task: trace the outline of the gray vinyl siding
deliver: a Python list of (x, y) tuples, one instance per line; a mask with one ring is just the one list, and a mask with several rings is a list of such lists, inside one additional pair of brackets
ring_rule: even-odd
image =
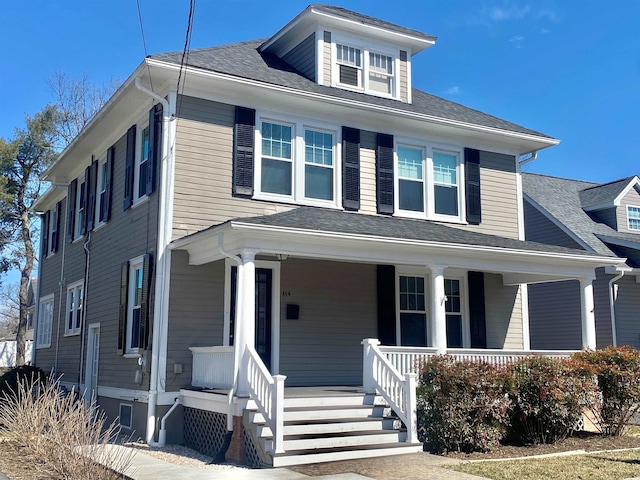
[(400, 100), (403, 102), (408, 102), (408, 64), (407, 60), (402, 60), (401, 58), (400, 63), (399, 75), (400, 81)]
[(327, 86), (331, 85), (332, 64), (331, 61), (331, 32), (325, 31), (323, 41), (324, 46), (322, 55), (323, 63), (323, 84)]
[[(640, 266), (640, 248), (636, 249), (626, 247), (613, 244), (606, 245), (619, 257), (627, 259), (627, 265), (634, 267)], [(640, 244), (640, 235), (637, 242)]]
[[(126, 142), (126, 135), (116, 142), (113, 173), (111, 218), (106, 224), (91, 232), (89, 279), (85, 287), (86, 325), (100, 323), (100, 358), (98, 378), (98, 385), (148, 390), (148, 374), (144, 376), (141, 386), (134, 381), (135, 370), (139, 368), (136, 358), (125, 358), (117, 354), (120, 281), (120, 270), (122, 263), (149, 252), (155, 261), (157, 231), (158, 193), (154, 193), (145, 201), (123, 212), (124, 179)], [(51, 348), (38, 350), (37, 364), (46, 371), (55, 366), (56, 348), (55, 332), (58, 324), (58, 286), (63, 247), (65, 268), (64, 275), (66, 282), (63, 292), (63, 306), (60, 324), (57, 373), (65, 373), (65, 382), (77, 382), (80, 363), (80, 335), (64, 337), (64, 312), (66, 300), (66, 286), (84, 278), (85, 264), (84, 242), (86, 237), (71, 244), (63, 244), (67, 233), (61, 230), (61, 242), (59, 251), (50, 259), (45, 260), (42, 270), (41, 296), (55, 291), (54, 317), (53, 322), (54, 331)], [(86, 352), (81, 367), (84, 375)], [(104, 152), (95, 152), (96, 157)]]
[[(622, 198), (620, 205), (617, 210), (618, 231), (623, 232), (629, 232), (638, 233), (638, 230), (630, 230), (628, 227), (627, 206), (640, 207), (640, 193), (635, 186)], [(639, 242), (640, 240), (640, 232), (639, 234)]]
[(609, 282), (614, 276), (605, 274), (603, 267), (596, 270), (596, 278), (593, 283), (596, 332), (597, 348), (604, 348), (613, 344), (613, 340), (610, 309), (609, 290)]
[[(286, 385), (362, 385), (362, 348), (361, 341), (365, 338), (377, 338), (376, 265), (371, 265), (292, 259), (281, 264), (281, 290), (291, 293), (282, 299), (280, 373), (287, 376)], [(300, 305), (300, 316), (298, 320), (286, 320), (286, 307), (288, 303)]]
[(515, 157), (491, 152), (481, 151), (480, 156), (481, 197), (482, 221), (480, 225), (451, 225), (464, 229), (511, 238), (518, 238), (518, 210), (517, 179)]
[(625, 276), (616, 283), (619, 285), (615, 304), (617, 345), (629, 345), (640, 349), (640, 283), (637, 283), (637, 277)]
[[(618, 224), (617, 211), (621, 208), (626, 216), (626, 207), (614, 207), (613, 208), (601, 210), (591, 213), (596, 217), (606, 224), (612, 228), (616, 230), (618, 229)], [(626, 225), (626, 218), (625, 216), (624, 222), (619, 225), (623, 226)]]
[(582, 343), (580, 285), (577, 280), (535, 284), (528, 286), (530, 340), (532, 349), (581, 349)]
[(313, 33), (282, 57), (283, 59), (306, 77), (313, 81), (316, 81), (316, 50), (315, 33)]
[[(224, 289), (225, 261), (220, 261), (198, 266), (188, 265), (188, 254), (184, 251), (172, 251), (171, 281), (169, 305), (168, 341), (167, 358), (167, 390), (173, 391), (191, 384), (192, 364), (192, 354), (188, 347), (201, 346), (214, 346), (223, 344), (224, 313)], [(174, 374), (174, 364), (182, 364), (183, 374)]]
[(175, 166), (173, 238), (179, 238), (233, 218), (262, 215), (276, 213), (277, 209), (284, 210), (293, 207), (232, 196), (232, 160), (233, 146), (234, 106), (186, 96), (181, 96), (180, 116), (177, 127)]
[(520, 290), (518, 286), (503, 286), (501, 275), (485, 273), (484, 277), (485, 287), (485, 307), (487, 342), (487, 348), (508, 349), (523, 349), (522, 330), (522, 314)]
[(580, 244), (573, 239), (550, 220), (535, 207), (525, 200), (524, 205), (525, 233), (525, 239), (531, 241), (577, 249), (583, 249)]

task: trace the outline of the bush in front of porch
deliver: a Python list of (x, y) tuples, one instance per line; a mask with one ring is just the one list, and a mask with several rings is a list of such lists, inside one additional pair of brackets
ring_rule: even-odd
[(510, 400), (508, 394), (512, 387), (512, 379), (507, 369), (482, 362), (456, 361), (452, 356), (432, 356), (423, 364), (417, 388), (419, 431), (430, 451), (440, 453), (447, 451), (469, 452), (474, 451), (487, 451), (498, 444), (505, 434), (510, 418)]

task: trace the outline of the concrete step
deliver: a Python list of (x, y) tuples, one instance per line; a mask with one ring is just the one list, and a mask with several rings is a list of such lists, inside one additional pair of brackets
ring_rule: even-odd
[(310, 450), (286, 451), (285, 453), (275, 455), (273, 459), (273, 467), (281, 467), (353, 459), (361, 459), (419, 452), (423, 450), (422, 444), (398, 443), (370, 446), (360, 446), (341, 448)]

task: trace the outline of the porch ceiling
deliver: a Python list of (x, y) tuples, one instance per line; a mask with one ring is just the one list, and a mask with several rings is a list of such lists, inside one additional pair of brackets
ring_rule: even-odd
[(238, 256), (245, 248), (264, 254), (285, 254), (297, 257), (380, 264), (433, 265), (498, 273), (502, 273), (505, 284), (530, 283), (561, 280), (594, 275), (594, 268), (623, 264), (624, 259), (593, 254), (585, 251), (473, 232), (428, 221), (367, 215), (310, 207), (301, 207), (290, 211), (266, 216), (235, 219), (172, 242), (171, 249), (188, 250), (190, 264), (198, 265), (225, 258), (218, 246), (218, 237), (222, 235), (224, 250)]

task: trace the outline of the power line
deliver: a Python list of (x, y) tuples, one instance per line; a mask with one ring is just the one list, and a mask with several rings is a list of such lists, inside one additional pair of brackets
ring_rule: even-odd
[[(142, 38), (143, 45), (145, 56), (145, 60), (148, 56), (146, 41), (144, 31), (140, 5), (139, 0), (136, 0), (138, 14), (140, 27)], [(148, 62), (146, 62), (149, 76), (149, 80), (151, 89), (153, 91), (152, 79), (150, 69)]]
[[(190, 0), (190, 5), (187, 28), (185, 38), (185, 43), (181, 60), (176, 90), (177, 93), (180, 94), (176, 110), (176, 115), (179, 114), (181, 103), (181, 98), (184, 88), (186, 78), (186, 64), (188, 64), (188, 60), (190, 48), (192, 33), (193, 20), (195, 8), (195, 0)], [(183, 69), (185, 70), (184, 74), (185, 78), (183, 80), (182, 75)], [(182, 93), (181, 91), (181, 79), (182, 81)]]

